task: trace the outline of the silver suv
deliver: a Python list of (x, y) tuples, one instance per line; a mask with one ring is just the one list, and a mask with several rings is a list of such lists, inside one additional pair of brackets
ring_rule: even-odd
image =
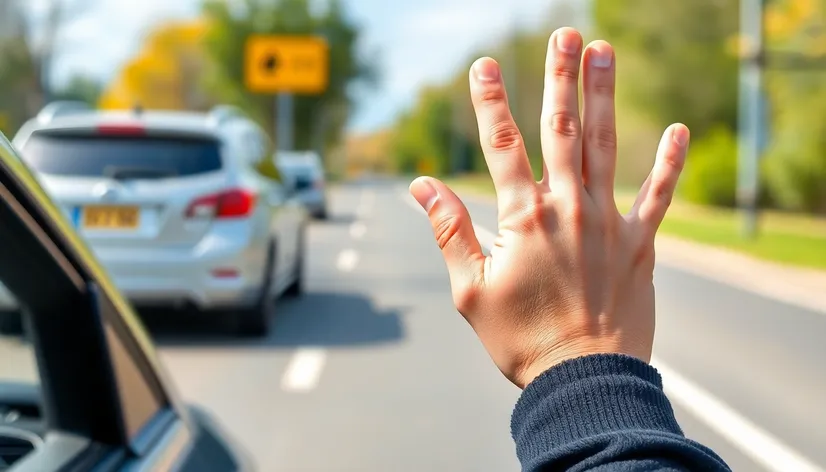
[[(230, 311), (237, 317), (241, 333), (251, 335), (265, 335), (274, 298), (283, 293), (300, 294), (304, 235), (308, 215), (281, 180), (271, 158), (271, 142), (261, 128), (234, 108), (220, 107), (208, 114), (161, 112), (102, 112), (85, 109), (74, 103), (61, 102), (50, 105), (22, 127), (13, 142), (22, 157), (110, 273), (119, 289), (136, 305), (192, 306), (201, 310)], [(0, 308), (14, 307), (11, 298), (4, 290), (0, 297)]]

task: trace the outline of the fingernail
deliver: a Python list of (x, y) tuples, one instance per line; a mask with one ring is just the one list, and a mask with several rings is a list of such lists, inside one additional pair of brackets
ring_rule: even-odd
[(484, 58), (477, 61), (474, 66), (474, 72), (477, 79), (486, 82), (495, 82), (499, 80), (500, 76), (500, 72), (498, 64), (493, 60), (488, 58)]
[(685, 147), (688, 141), (689, 137), (689, 133), (688, 129), (682, 126), (679, 126), (674, 128), (672, 132), (672, 137), (674, 141), (677, 145), (681, 147)]
[(436, 202), (439, 196), (437, 191), (433, 185), (427, 180), (420, 180), (415, 182), (411, 187), (411, 192), (414, 197), (427, 213), (429, 212)]
[(607, 44), (599, 44), (589, 48), (589, 59), (592, 66), (599, 68), (609, 68), (613, 61), (613, 54)]
[(568, 54), (577, 54), (579, 47), (579, 39), (577, 35), (572, 32), (568, 31), (558, 31), (556, 38), (557, 48), (561, 51)]

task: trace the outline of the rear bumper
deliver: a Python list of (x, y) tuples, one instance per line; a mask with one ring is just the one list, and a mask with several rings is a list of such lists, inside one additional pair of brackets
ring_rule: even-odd
[[(250, 306), (255, 303), (262, 290), (268, 245), (264, 242), (240, 246), (224, 240), (219, 243), (206, 241), (194, 248), (156, 249), (92, 248), (94, 252), (116, 286), (125, 297), (136, 306), (166, 306), (179, 307), (192, 306), (202, 309)], [(15, 309), (16, 304), (12, 296), (5, 287), (0, 286), (0, 309)]]

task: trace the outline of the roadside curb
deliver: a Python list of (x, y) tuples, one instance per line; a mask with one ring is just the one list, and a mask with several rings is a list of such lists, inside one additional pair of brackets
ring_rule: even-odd
[[(795, 267), (762, 260), (731, 250), (689, 241), (684, 239), (658, 233), (655, 244), (657, 263), (754, 293), (758, 295), (807, 309), (826, 315), (826, 271)], [(496, 203), (495, 197), (465, 190), (458, 190), (462, 198), (471, 201), (487, 204)]]

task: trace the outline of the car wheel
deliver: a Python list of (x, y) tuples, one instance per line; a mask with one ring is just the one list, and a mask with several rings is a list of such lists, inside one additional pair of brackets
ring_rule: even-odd
[(245, 337), (262, 337), (267, 335), (269, 331), (269, 322), (275, 303), (275, 298), (271, 291), (272, 279), (275, 268), (275, 246), (273, 245), (268, 253), (264, 281), (262, 285), (262, 292), (259, 299), (255, 305), (251, 307), (242, 309), (237, 313), (238, 319), (238, 328), (239, 334)]
[(301, 295), (303, 291), (304, 267), (305, 262), (306, 232), (306, 225), (302, 225), (299, 231), (298, 237), (297, 252), (295, 267), (294, 279), (291, 285), (285, 290), (285, 295), (292, 297), (297, 297)]
[(0, 333), (8, 335), (23, 335), (23, 322), (21, 312), (14, 310), (2, 310), (0, 313)]

